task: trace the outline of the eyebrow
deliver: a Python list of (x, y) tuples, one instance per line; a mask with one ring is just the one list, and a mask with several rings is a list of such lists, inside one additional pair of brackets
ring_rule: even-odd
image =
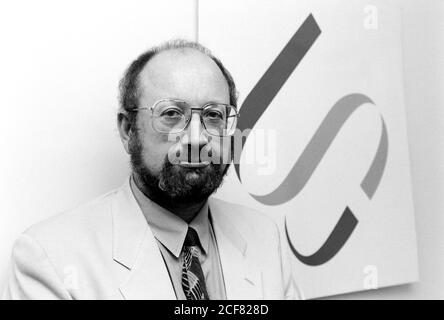
[(185, 100), (180, 98), (163, 98), (166, 99), (177, 100), (183, 102), (184, 102), (190, 105), (195, 106), (204, 106), (208, 104), (214, 104), (231, 105), (228, 103), (220, 102), (215, 100), (211, 100), (206, 102), (202, 104), (193, 104), (188, 101)]

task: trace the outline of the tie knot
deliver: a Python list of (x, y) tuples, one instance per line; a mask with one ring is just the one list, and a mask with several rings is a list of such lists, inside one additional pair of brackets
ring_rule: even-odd
[(193, 228), (189, 227), (188, 229), (184, 243), (184, 246), (200, 246), (200, 243), (199, 238), (197, 232)]

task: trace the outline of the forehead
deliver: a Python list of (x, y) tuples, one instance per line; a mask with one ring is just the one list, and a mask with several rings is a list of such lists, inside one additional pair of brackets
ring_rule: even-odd
[(146, 64), (139, 76), (139, 83), (141, 91), (141, 99), (148, 103), (152, 103), (158, 99), (169, 98), (174, 98), (181, 99), (198, 104), (205, 103), (209, 101), (215, 101), (223, 103), (229, 103), (229, 90), (227, 82), (221, 71), (217, 65), (211, 58), (195, 49), (186, 48), (184, 49), (173, 49), (161, 52), (156, 55)]

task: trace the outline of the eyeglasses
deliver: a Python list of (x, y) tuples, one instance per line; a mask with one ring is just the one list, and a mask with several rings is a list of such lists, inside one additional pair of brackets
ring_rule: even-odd
[(149, 107), (141, 107), (133, 109), (130, 111), (147, 110), (151, 110), (152, 116), (152, 126), (155, 131), (162, 133), (174, 134), (179, 133), (185, 130), (191, 120), (193, 111), (199, 111), (201, 122), (208, 133), (215, 136), (229, 136), (234, 134), (236, 127), (239, 115), (236, 107), (227, 104), (215, 103), (208, 103), (200, 107), (193, 107), (188, 103), (184, 101), (176, 99), (163, 99), (155, 102), (153, 106)]

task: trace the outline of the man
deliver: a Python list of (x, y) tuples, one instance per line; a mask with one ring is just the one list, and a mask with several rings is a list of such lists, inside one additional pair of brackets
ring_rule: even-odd
[(297, 297), (297, 292), (291, 277), (289, 263), (280, 244), (278, 228), (272, 220), (253, 210), (209, 197), (219, 187), (229, 166), (230, 140), (236, 126), (237, 114), (235, 85), (228, 71), (207, 49), (196, 43), (183, 41), (172, 41), (144, 53), (130, 65), (121, 82), (121, 109), (118, 115), (118, 127), (123, 145), (131, 160), (132, 173), (123, 186), (89, 203), (33, 226), (20, 236), (13, 249), (12, 266), (4, 297), (13, 299), (280, 299)]

